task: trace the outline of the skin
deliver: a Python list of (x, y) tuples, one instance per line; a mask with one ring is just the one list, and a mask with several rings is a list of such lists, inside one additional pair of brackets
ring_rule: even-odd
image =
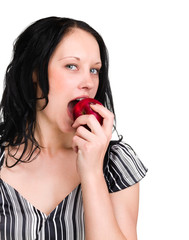
[[(80, 29), (74, 29), (64, 37), (51, 57), (48, 70), (50, 91), (49, 92), (49, 102), (47, 106), (42, 112), (38, 110), (45, 104), (41, 99), (37, 106), (37, 124), (35, 132), (35, 136), (39, 143), (43, 147), (39, 156), (33, 161), (27, 164), (22, 163), (16, 166), (12, 169), (3, 168), (1, 174), (2, 179), (12, 186), (34, 206), (47, 215), (81, 182), (85, 217), (86, 240), (112, 239), (117, 240), (121, 239), (136, 240), (136, 227), (138, 211), (139, 186), (138, 184), (116, 193), (109, 194), (103, 174), (102, 168), (104, 156), (111, 137), (114, 118), (113, 114), (103, 106), (99, 105), (90, 106), (104, 118), (102, 127), (93, 115), (85, 115), (81, 116), (74, 122), (68, 113), (68, 103), (74, 99), (83, 96), (93, 98), (95, 97), (99, 83), (99, 72), (101, 65), (100, 53), (98, 44), (92, 35)], [(86, 124), (91, 128), (91, 132), (81, 126)], [(8, 157), (10, 165), (14, 160)], [(37, 95), (41, 94), (39, 87)]]

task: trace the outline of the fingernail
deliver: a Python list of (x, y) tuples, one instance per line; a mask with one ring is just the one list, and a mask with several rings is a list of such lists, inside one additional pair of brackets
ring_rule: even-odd
[(90, 106), (96, 106), (98, 104), (94, 103), (90, 103)]

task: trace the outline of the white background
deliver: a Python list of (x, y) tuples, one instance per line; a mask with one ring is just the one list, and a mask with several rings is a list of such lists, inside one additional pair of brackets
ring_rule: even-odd
[(0, 92), (2, 95), (4, 73), (11, 57), (12, 43), (25, 27), (37, 19), (53, 15), (64, 17), (70, 17), (86, 21), (96, 29), (103, 37), (109, 50), (110, 60), (110, 76), (116, 109), (118, 130), (124, 136), (124, 140), (130, 144), (135, 150), (149, 170), (145, 179), (141, 181), (139, 218), (138, 223), (138, 230), (139, 240), (172, 240), (189, 239), (188, 227), (189, 221), (188, 167), (189, 155), (189, 116), (188, 112), (189, 94), (188, 84), (189, 78), (189, 8), (186, 1), (180, 0), (161, 0), (157, 1), (149, 0), (140, 1), (130, 0), (105, 1), (107, 0), (85, 1), (80, 0), (60, 1), (56, 0), (46, 1), (35, 0), (31, 1), (13, 1), (7, 0), (0, 3)]

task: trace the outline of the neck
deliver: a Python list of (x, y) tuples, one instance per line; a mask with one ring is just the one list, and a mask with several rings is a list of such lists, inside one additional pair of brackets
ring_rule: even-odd
[(47, 152), (51, 155), (53, 155), (59, 151), (68, 150), (72, 150), (72, 139), (74, 135), (74, 132), (68, 133), (64, 133), (57, 130), (58, 129), (48, 128), (44, 129), (38, 125), (35, 130), (35, 137), (41, 147), (42, 147), (41, 150)]

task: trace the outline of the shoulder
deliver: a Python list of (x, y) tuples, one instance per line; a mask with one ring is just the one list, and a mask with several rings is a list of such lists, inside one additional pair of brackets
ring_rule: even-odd
[(138, 182), (143, 178), (145, 177), (147, 170), (147, 169), (137, 155), (131, 146), (122, 141), (120, 142), (111, 141), (108, 148), (105, 159), (104, 166), (104, 173), (105, 179), (110, 193), (111, 192), (116, 192), (131, 186)]

